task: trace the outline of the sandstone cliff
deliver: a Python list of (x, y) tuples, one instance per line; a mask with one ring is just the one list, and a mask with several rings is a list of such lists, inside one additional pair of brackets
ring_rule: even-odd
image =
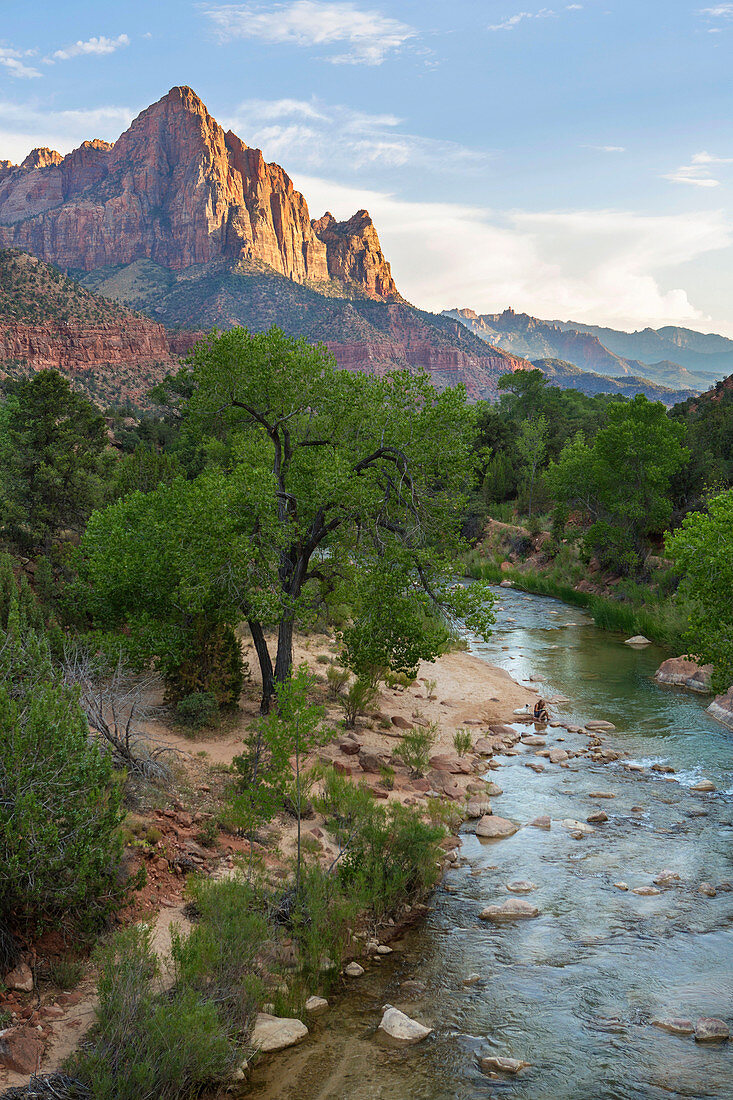
[(368, 296), (383, 300), (399, 298), (371, 219), (364, 210), (346, 223), (337, 223), (330, 215), (312, 224), (306, 202), (280, 165), (266, 163), (260, 150), (248, 147), (235, 133), (224, 131), (189, 87), (177, 87), (140, 114), (113, 145), (99, 141), (87, 142), (64, 158), (48, 149), (34, 150), (21, 165), (0, 168), (0, 246), (22, 248), (65, 269), (90, 270), (147, 259), (174, 270), (225, 260), (258, 263), (299, 283), (333, 279)]

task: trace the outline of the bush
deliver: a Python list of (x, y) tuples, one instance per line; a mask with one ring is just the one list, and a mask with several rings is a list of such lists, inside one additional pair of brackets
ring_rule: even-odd
[(454, 747), (456, 752), (459, 756), (463, 756), (470, 752), (472, 747), (472, 737), (471, 732), (467, 729), (458, 729), (454, 735), (453, 740)]
[(395, 755), (401, 758), (406, 765), (410, 768), (415, 776), (421, 776), (427, 768), (431, 750), (437, 734), (437, 729), (434, 723), (426, 727), (417, 727), (405, 733), (400, 744), (395, 750)]
[(210, 692), (194, 692), (183, 698), (176, 705), (175, 713), (177, 721), (183, 725), (195, 730), (215, 724), (219, 714), (219, 708), (216, 697)]
[(161, 661), (166, 687), (166, 701), (176, 702), (194, 694), (212, 694), (218, 707), (225, 709), (237, 706), (248, 670), (242, 658), (241, 647), (231, 626), (226, 623), (213, 624), (203, 614), (197, 618), (188, 634), (182, 658), (169, 662)]
[(354, 728), (357, 716), (363, 714), (375, 705), (378, 693), (374, 685), (366, 680), (357, 678), (345, 693), (339, 695), (339, 703), (343, 707), (346, 723), (349, 728)]
[(329, 693), (334, 699), (339, 699), (349, 678), (349, 670), (332, 665), (327, 669), (327, 679), (329, 687)]

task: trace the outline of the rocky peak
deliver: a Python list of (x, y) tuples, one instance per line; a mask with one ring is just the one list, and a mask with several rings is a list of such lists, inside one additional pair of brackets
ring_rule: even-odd
[(338, 222), (330, 212), (312, 223), (315, 234), (326, 244), (329, 276), (345, 284), (354, 284), (369, 296), (386, 300), (401, 300), (391, 274), (391, 269), (382, 251), (376, 229), (368, 212), (362, 208), (347, 221)]
[(56, 151), (46, 147), (40, 147), (32, 150), (20, 165), (21, 168), (30, 169), (36, 169), (59, 165), (63, 159), (62, 155)]

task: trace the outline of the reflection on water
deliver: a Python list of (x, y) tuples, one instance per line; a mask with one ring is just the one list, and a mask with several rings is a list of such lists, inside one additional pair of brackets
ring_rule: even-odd
[[(551, 832), (526, 827), (506, 841), (486, 842), (466, 834), (463, 847), (464, 865), (449, 871), (426, 926), (362, 979), (357, 992), (340, 1002), (307, 1043), (257, 1070), (252, 1095), (287, 1100), (438, 1100), (504, 1097), (519, 1100), (617, 1100), (733, 1097), (733, 1044), (703, 1047), (650, 1026), (654, 1017), (720, 1015), (733, 1024), (733, 893), (720, 889), (712, 899), (697, 892), (701, 881), (724, 887), (733, 874), (733, 735), (704, 714), (705, 699), (655, 685), (650, 676), (665, 655), (653, 647), (639, 651), (623, 645), (620, 637), (598, 630), (582, 613), (551, 600), (500, 589), (497, 629), (489, 644), (473, 644), (474, 651), (518, 678), (540, 675), (543, 696), (567, 695), (571, 702), (554, 710), (570, 724), (603, 717), (618, 726), (604, 741), (646, 767), (643, 773), (630, 773), (621, 763), (603, 766), (577, 760), (567, 770), (548, 764), (540, 774), (526, 767), (522, 756), (503, 758), (497, 777), (505, 793), (494, 800), (494, 811), (526, 824), (543, 813), (554, 819)], [(403, 1051), (382, 1050), (372, 1035), (386, 1000), (436, 1027), (429, 1041)], [(530, 898), (542, 913), (538, 919), (497, 929), (476, 919), (483, 906), (508, 898), (506, 883), (519, 877), (537, 884)], [(489, 1079), (476, 1068), (476, 1053), (519, 1057), (533, 1064), (517, 1078)], [(602, 808), (610, 819), (584, 840), (574, 840), (557, 822), (567, 817), (581, 820)], [(681, 884), (649, 898), (633, 894), (634, 887), (648, 885), (663, 868), (679, 873)], [(713, 796), (693, 793), (689, 786), (703, 774), (719, 788)], [(400, 993), (400, 982), (411, 977), (426, 983), (420, 995)], [(668, 763), (678, 771), (674, 782), (649, 770), (653, 762)], [(558, 730), (567, 749), (582, 747), (586, 739)], [(603, 800), (589, 796), (600, 791), (615, 795)], [(481, 974), (480, 982), (464, 984), (471, 974)], [(628, 893), (613, 885), (625, 881)]]

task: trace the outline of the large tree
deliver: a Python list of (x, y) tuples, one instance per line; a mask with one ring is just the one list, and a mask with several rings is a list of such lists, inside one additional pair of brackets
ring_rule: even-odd
[[(461, 387), (438, 393), (426, 376), (397, 371), (380, 378), (338, 369), (326, 348), (288, 337), (276, 328), (255, 336), (238, 327), (200, 342), (191, 359), (191, 396), (182, 410), (188, 426), (197, 425), (210, 468), (190, 485), (202, 510), (193, 540), (209, 548), (197, 556), (181, 548), (193, 571), (187, 585), (189, 599), (204, 589), (216, 596), (225, 615), (247, 619), (262, 673), (264, 711), (268, 708), (276, 682), (285, 683), (292, 669), (293, 627), (322, 603), (351, 601), (358, 630), (350, 638), (351, 649), (362, 647), (353, 659), (362, 666), (366, 650), (401, 663), (406, 652), (434, 658), (439, 648), (435, 622), (445, 615), (461, 617), (481, 633), (493, 620), (486, 592), (454, 585), (452, 573), (466, 494), (471, 479), (474, 414)], [(87, 541), (98, 584), (120, 608), (130, 601), (119, 589), (119, 559), (126, 546), (139, 543), (140, 530), (179, 489), (174, 484), (147, 495), (137, 523), (124, 501), (90, 523), (93, 545)], [(375, 606), (386, 592), (399, 593), (399, 621), (414, 634), (415, 646), (395, 635), (391, 603)], [(154, 566), (154, 551), (138, 555), (138, 593), (142, 595)], [(165, 523), (143, 539), (149, 547), (165, 542)], [(267, 643), (268, 626), (278, 631), (274, 660)], [(406, 615), (404, 600), (419, 610)], [(366, 583), (367, 577), (382, 577), (382, 584)], [(390, 637), (387, 643), (374, 642), (379, 634)]]

